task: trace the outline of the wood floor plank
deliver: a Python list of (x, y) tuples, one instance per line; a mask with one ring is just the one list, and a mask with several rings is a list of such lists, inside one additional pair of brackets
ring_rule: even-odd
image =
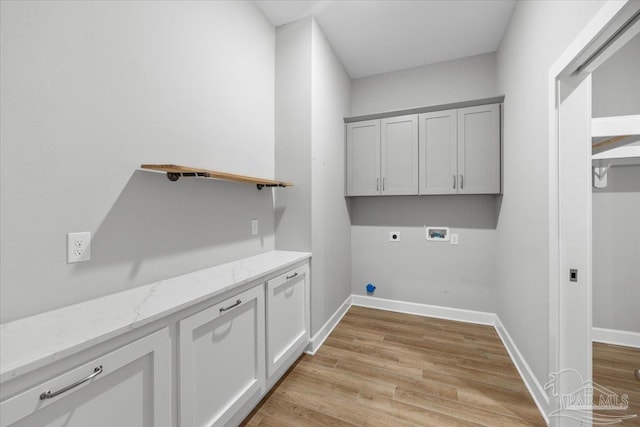
[(495, 427), (504, 427), (533, 426), (540, 425), (525, 420), (508, 415), (504, 415), (471, 405), (455, 402), (435, 396), (422, 393), (406, 389), (398, 388), (394, 399), (407, 403), (464, 420), (482, 424), (491, 419)]
[[(327, 425), (380, 426), (470, 426), (545, 426), (544, 422), (493, 327), (352, 306), (314, 356), (304, 355), (244, 422), (244, 426), (304, 426)], [(611, 357), (622, 357), (616, 352)]]
[[(640, 426), (640, 382), (634, 377), (634, 369), (640, 369), (640, 349), (607, 344), (599, 343), (593, 343), (593, 381), (598, 384), (614, 392), (619, 396), (628, 395), (628, 410), (624, 411), (616, 412), (616, 414), (628, 415), (636, 414), (635, 418), (625, 420), (621, 423), (616, 425), (625, 426)], [(613, 411), (598, 411), (598, 413), (606, 415), (611, 415)]]
[(458, 426), (477, 427), (478, 424), (464, 421), (451, 416), (432, 411), (388, 397), (373, 395), (364, 396), (360, 395), (358, 400), (358, 404), (376, 413), (384, 413), (395, 417), (421, 426), (448, 427)]

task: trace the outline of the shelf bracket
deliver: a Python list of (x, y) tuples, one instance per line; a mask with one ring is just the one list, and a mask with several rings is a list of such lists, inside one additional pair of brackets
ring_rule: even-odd
[(258, 190), (262, 190), (265, 187), (286, 187), (286, 185), (282, 184), (262, 184), (258, 183), (260, 184), (256, 184), (256, 186)]
[(607, 188), (607, 179), (608, 171), (611, 167), (611, 163), (603, 167), (603, 161), (598, 159), (598, 166), (592, 166), (593, 172), (593, 188)]
[(167, 177), (170, 181), (174, 182), (179, 180), (178, 179), (182, 176), (189, 177), (208, 177), (210, 176), (206, 173), (194, 172), (167, 172)]

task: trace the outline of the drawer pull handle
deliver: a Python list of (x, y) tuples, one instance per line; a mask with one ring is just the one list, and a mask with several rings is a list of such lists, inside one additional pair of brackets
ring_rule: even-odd
[(221, 307), (220, 310), (221, 313), (231, 309), (241, 304), (243, 302), (239, 299), (237, 299), (237, 301), (233, 304), (225, 308), (226, 307)]
[(295, 273), (294, 274), (290, 276), (286, 276), (286, 280), (289, 280), (298, 276), (298, 273), (297, 272)]
[(42, 400), (53, 398), (70, 390), (92, 379), (103, 372), (103, 368), (102, 365), (95, 367), (93, 373), (83, 379), (80, 380), (55, 392), (48, 391), (44, 392), (39, 396), (41, 401)]

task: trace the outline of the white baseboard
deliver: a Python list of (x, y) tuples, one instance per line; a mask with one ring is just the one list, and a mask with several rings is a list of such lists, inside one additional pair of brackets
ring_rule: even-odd
[(545, 421), (549, 426), (549, 419), (547, 415), (550, 403), (548, 395), (540, 383), (535, 376), (506, 329), (497, 315), (495, 315), (495, 321), (494, 326), (518, 372)]
[(351, 306), (351, 302), (352, 296), (349, 296), (336, 311), (327, 321), (317, 333), (310, 339), (305, 352), (313, 356), (343, 317)]
[(592, 341), (597, 342), (611, 344), (629, 347), (640, 348), (640, 333), (627, 331), (608, 329), (592, 327)]
[(351, 295), (352, 305), (374, 308), (404, 313), (464, 322), (486, 325), (494, 325), (495, 314), (491, 313), (462, 309), (437, 306), (407, 302), (372, 297), (359, 295)]

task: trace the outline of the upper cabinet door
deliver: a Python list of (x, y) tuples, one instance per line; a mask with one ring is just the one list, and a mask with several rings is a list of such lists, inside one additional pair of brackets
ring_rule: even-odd
[(419, 114), (419, 132), (420, 136), (419, 153), (419, 192), (424, 195), (437, 194), (457, 194), (457, 188), (457, 111), (456, 109)]
[(416, 115), (400, 116), (381, 120), (381, 195), (418, 195), (418, 124)]
[(500, 194), (500, 160), (501, 156), (500, 149), (500, 109), (498, 104), (480, 106), (458, 109), (458, 194)]
[(380, 194), (380, 120), (372, 120), (363, 122), (349, 123), (346, 127), (346, 151), (347, 149), (346, 157), (347, 161), (346, 170), (347, 174), (346, 179), (346, 196), (359, 196), (376, 195)]

